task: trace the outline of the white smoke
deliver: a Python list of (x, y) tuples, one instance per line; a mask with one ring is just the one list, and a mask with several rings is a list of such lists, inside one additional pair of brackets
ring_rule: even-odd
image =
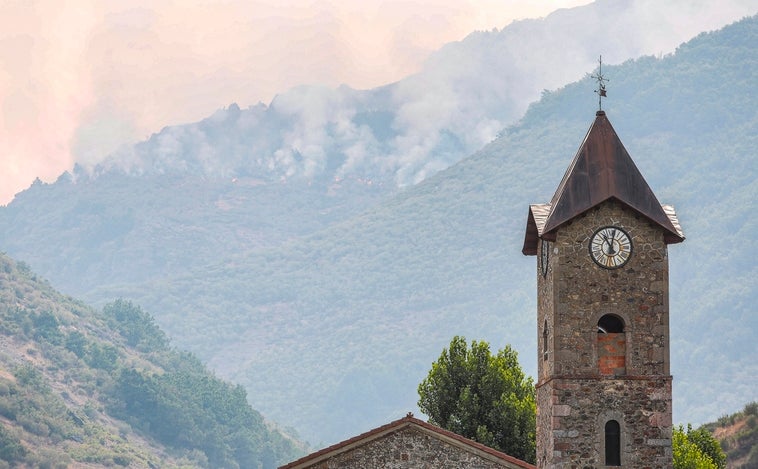
[[(758, 10), (756, 0), (699, 1), (601, 0), (589, 5), (557, 11), (544, 18), (517, 21), (499, 30), (472, 33), (462, 41), (451, 43), (430, 56), (418, 73), (380, 89), (359, 92), (346, 86), (299, 86), (277, 96), (268, 107), (259, 105), (240, 112), (236, 106), (218, 112), (201, 124), (170, 127), (153, 136), (148, 149), (119, 148), (108, 161), (107, 166), (139, 171), (191, 170), (233, 176), (241, 168), (256, 166), (286, 179), (294, 177), (311, 178), (326, 174), (339, 178), (357, 174), (394, 178), (398, 185), (414, 184), (465, 157), (496, 137), (497, 133), (520, 116), (544, 89), (554, 89), (594, 71), (600, 53), (607, 64), (617, 64), (645, 54), (659, 55), (672, 52), (676, 46), (704, 30), (713, 30)], [(187, 97), (204, 91), (197, 83), (207, 82), (209, 90), (218, 86), (214, 79), (225, 67), (205, 77), (192, 77), (193, 60), (167, 65), (157, 62), (141, 63), (139, 49), (114, 58), (104, 46), (125, 35), (138, 47), (163, 50), (171, 45), (155, 34), (167, 19), (148, 7), (128, 10), (107, 18), (108, 27), (94, 27), (94, 35), (103, 39), (88, 52), (100, 58), (93, 83), (113, 83), (107, 64), (118, 70), (131, 61), (151, 75), (169, 74), (176, 77), (170, 94)], [(136, 100), (126, 90), (89, 103), (71, 146), (84, 166), (100, 161), (101, 155), (136, 128), (139, 118), (133, 106), (119, 107), (117, 103)], [(390, 116), (378, 135), (375, 127), (357, 118), (375, 111)], [(344, 59), (346, 51), (329, 46), (338, 62)], [(265, 70), (245, 69), (257, 77), (266, 76)], [(202, 61), (215, 62), (207, 50), (201, 53)], [(228, 90), (236, 87), (226, 75), (222, 81)], [(138, 107), (143, 115), (152, 113), (150, 105)], [(327, 8), (325, 24), (334, 24)], [(191, 75), (176, 75), (177, 67)], [(27, 112), (38, 112), (29, 104)], [(325, 75), (313, 74), (314, 81)], [(207, 125), (218, 129), (209, 133)], [(236, 23), (231, 30), (241, 30)]]

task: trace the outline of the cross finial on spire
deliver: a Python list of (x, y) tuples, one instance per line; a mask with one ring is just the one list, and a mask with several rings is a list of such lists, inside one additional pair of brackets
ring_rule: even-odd
[(602, 54), (599, 59), (599, 66), (597, 74), (591, 75), (598, 83), (598, 89), (594, 90), (598, 94), (599, 106), (599, 110), (602, 110), (602, 98), (607, 96), (606, 91), (605, 82), (609, 80), (604, 77), (602, 73)]

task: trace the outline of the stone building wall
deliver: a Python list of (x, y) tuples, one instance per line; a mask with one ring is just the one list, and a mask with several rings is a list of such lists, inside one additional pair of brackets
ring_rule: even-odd
[(346, 452), (341, 453), (308, 467), (315, 469), (357, 468), (366, 469), (430, 469), (434, 468), (465, 469), (501, 469), (507, 466), (500, 462), (492, 461), (432, 436), (411, 426), (403, 428)]
[[(555, 374), (563, 375), (570, 374), (581, 375), (597, 372), (597, 323), (602, 314), (616, 314), (624, 320), (627, 339), (627, 373), (631, 375), (669, 375), (668, 348), (668, 258), (662, 230), (634, 212), (617, 203), (609, 202), (603, 204), (559, 230), (554, 247), (553, 277), (557, 280), (551, 300), (555, 304), (553, 321), (559, 330), (556, 336)], [(628, 233), (633, 243), (633, 253), (628, 263), (620, 269), (611, 270), (600, 268), (590, 259), (588, 243), (590, 238), (597, 229), (609, 225), (621, 227)]]
[(604, 425), (610, 419), (618, 421), (621, 428), (622, 468), (637, 468), (664, 469), (672, 467), (671, 433), (671, 379), (637, 379), (632, 376), (618, 379), (556, 379), (540, 388), (540, 397), (557, 403), (551, 407), (550, 424), (552, 431), (545, 435), (551, 454), (553, 465), (545, 463), (551, 460), (546, 453), (538, 455), (538, 468), (556, 467), (568, 468), (605, 467), (605, 454)]
[[(622, 425), (622, 467), (671, 468), (671, 383), (669, 363), (668, 261), (662, 230), (634, 211), (612, 200), (599, 205), (559, 228), (555, 242), (550, 243), (550, 261), (547, 275), (538, 274), (538, 329), (539, 357), (537, 458), (539, 467), (599, 467), (604, 459), (604, 423), (613, 418)], [(622, 268), (611, 270), (598, 267), (589, 255), (589, 240), (598, 228), (611, 225), (623, 228), (632, 239), (633, 251), (630, 260)], [(599, 319), (606, 314), (618, 316), (624, 321), (624, 332), (615, 337), (601, 336), (597, 328)], [(548, 334), (543, 330), (547, 322)]]

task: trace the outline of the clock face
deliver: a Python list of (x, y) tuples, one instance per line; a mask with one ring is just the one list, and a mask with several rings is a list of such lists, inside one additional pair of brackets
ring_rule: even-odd
[(549, 254), (549, 248), (550, 250), (549, 242), (543, 239), (541, 240), (540, 259), (540, 267), (543, 277), (546, 276), (548, 270)]
[(621, 268), (630, 259), (632, 252), (632, 243), (630, 237), (623, 229), (612, 226), (608, 226), (599, 229), (594, 233), (590, 240), (589, 249), (591, 257), (599, 266), (609, 269)]

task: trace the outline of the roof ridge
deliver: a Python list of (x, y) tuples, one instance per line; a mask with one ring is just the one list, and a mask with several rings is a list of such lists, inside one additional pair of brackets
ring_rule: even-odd
[(281, 469), (292, 469), (309, 466), (305, 464), (314, 464), (330, 457), (347, 451), (355, 447), (367, 444), (387, 434), (407, 427), (414, 426), (422, 429), (429, 433), (454, 440), (462, 444), (458, 447), (469, 447), (485, 453), (494, 458), (524, 469), (538, 469), (533, 465), (528, 463), (477, 442), (414, 417), (412, 413), (408, 413), (405, 417), (396, 420), (310, 454), (278, 468)]

